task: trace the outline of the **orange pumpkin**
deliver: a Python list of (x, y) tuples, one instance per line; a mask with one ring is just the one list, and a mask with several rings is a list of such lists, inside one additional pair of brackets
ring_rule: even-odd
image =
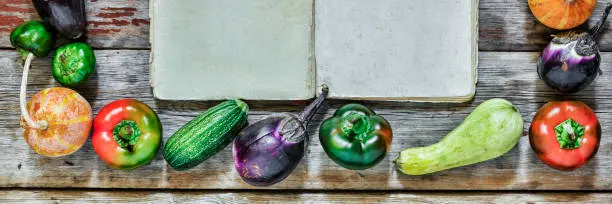
[(598, 0), (528, 0), (530, 9), (533, 14), (540, 22), (549, 27), (559, 30), (565, 30), (574, 28), (584, 23), (592, 14)]
[(70, 154), (78, 150), (86, 141), (90, 133), (93, 118), (91, 106), (81, 95), (71, 89), (59, 87), (45, 89), (37, 93), (28, 103), (26, 107), (30, 118), (38, 123), (37, 127), (28, 125), (27, 121), (22, 117), (22, 124), (25, 140), (32, 149), (39, 154), (54, 157), (61, 156)]

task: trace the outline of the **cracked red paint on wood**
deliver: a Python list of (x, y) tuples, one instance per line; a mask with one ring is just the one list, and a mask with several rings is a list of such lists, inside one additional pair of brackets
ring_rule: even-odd
[[(149, 32), (148, 1), (143, 0), (109, 1), (87, 0), (86, 6), (88, 25), (88, 43), (97, 48), (149, 48), (148, 38)], [(15, 27), (26, 21), (39, 18), (32, 4), (31, 0), (0, 0), (0, 36), (8, 36)], [(7, 37), (0, 37), (0, 48), (6, 48), (11, 47), (10, 43)]]
[(136, 8), (128, 7), (105, 7), (107, 8), (103, 8), (100, 10), (113, 11), (119, 11), (134, 12), (138, 10)]
[(118, 29), (89, 29), (88, 32), (89, 35), (103, 34), (116, 33), (120, 32), (122, 30)]
[(130, 21), (125, 20), (121, 20), (113, 19), (110, 21), (89, 21), (89, 24), (94, 27), (105, 26), (125, 26), (130, 24)]
[(134, 15), (134, 13), (132, 12), (113, 12), (111, 13), (100, 13), (96, 15), (97, 17), (106, 18), (112, 18), (125, 17), (129, 17)]
[(129, 17), (134, 16), (135, 12), (139, 11), (135, 8), (127, 7), (106, 7), (106, 8), (99, 9), (103, 12), (96, 15), (97, 17), (106, 18), (110, 18)]
[(36, 10), (32, 7), (26, 6), (17, 6), (16, 4), (12, 4), (6, 3), (7, 4), (0, 5), (0, 12), (17, 12), (24, 13), (29, 12), (33, 12)]
[(101, 7), (96, 7), (94, 14), (88, 14), (90, 23), (88, 36), (93, 36), (89, 39), (100, 39), (109, 38), (113, 40), (117, 39), (116, 44), (118, 46), (134, 46), (138, 48), (148, 48), (148, 35), (149, 29), (148, 10), (137, 6), (143, 6), (148, 9), (148, 5), (146, 1), (138, 1), (138, 4), (133, 6), (129, 3), (125, 3), (131, 6), (121, 5), (113, 5), (111, 6), (104, 2), (94, 3)]
[(5, 0), (3, 1), (7, 4), (28, 4), (32, 2), (29, 0)]
[(132, 19), (131, 23), (136, 26), (140, 26), (141, 24), (144, 25), (149, 25), (150, 23), (151, 22), (147, 19)]
[(0, 14), (0, 29), (2, 29), (4, 33), (5, 32), (9, 32), (16, 27), (21, 24), (25, 22), (25, 19), (17, 16), (4, 15)]
[[(23, 15), (25, 14), (35, 12), (30, 0), (4, 0), (2, 4), (0, 4), (0, 34), (7, 35), (16, 27), (27, 20), (30, 20), (31, 16), (29, 15)], [(5, 44), (0, 44), (1, 45)]]
[(0, 14), (0, 26), (6, 25), (7, 26), (17, 26), (25, 21), (24, 19), (16, 16), (8, 16)]

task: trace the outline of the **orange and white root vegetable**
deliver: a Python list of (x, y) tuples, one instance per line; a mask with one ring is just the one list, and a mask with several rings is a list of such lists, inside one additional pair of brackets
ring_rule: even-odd
[(592, 14), (598, 0), (528, 0), (530, 9), (533, 14), (540, 22), (548, 27), (559, 30), (565, 30), (574, 28), (584, 23)]
[(22, 116), (21, 125), (24, 130), (24, 137), (29, 146), (37, 153), (46, 156), (54, 157), (68, 155), (78, 150), (86, 141), (91, 131), (93, 116), (90, 104), (77, 92), (67, 88), (57, 87), (44, 89), (33, 96), (31, 100), (26, 104), (26, 88), (29, 68), (33, 55), (29, 54), (26, 60), (22, 80), (20, 95), (20, 107)]

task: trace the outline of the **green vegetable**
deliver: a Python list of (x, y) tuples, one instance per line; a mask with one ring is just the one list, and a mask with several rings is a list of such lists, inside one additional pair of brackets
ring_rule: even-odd
[(340, 165), (348, 169), (359, 170), (370, 168), (384, 159), (391, 144), (392, 138), (392, 131), (388, 122), (381, 116), (377, 115), (370, 109), (362, 105), (356, 104), (346, 104), (335, 112), (333, 117), (325, 120), (320, 127), (319, 134), (320, 143), (327, 154), (330, 158)]
[(226, 146), (231, 143), (236, 136), (247, 123), (248, 105), (240, 100), (229, 100), (216, 105), (189, 122), (170, 137), (163, 150), (163, 154), (164, 158), (171, 167), (176, 170), (186, 170), (196, 166), (217, 153)]
[(403, 173), (411, 175), (421, 175), (481, 162), (501, 156), (513, 148), (517, 143), (523, 131), (523, 120), (518, 109), (509, 102), (503, 99), (492, 99), (482, 103), (467, 117), (461, 125), (456, 128), (438, 143), (425, 147), (410, 148), (403, 150), (395, 160), (396, 164)]
[(10, 41), (13, 46), (17, 48), (20, 53), (25, 57), (30, 52), (34, 54), (35, 56), (40, 57), (46, 56), (51, 50), (53, 46), (53, 41), (52, 34), (47, 30), (43, 24), (36, 20), (32, 20), (22, 24), (15, 28), (10, 35)]
[(33, 20), (20, 25), (13, 30), (10, 35), (10, 42), (20, 53), (25, 60), (20, 89), (20, 106), (21, 114), (28, 126), (40, 130), (45, 130), (48, 125), (44, 120), (40, 121), (34, 121), (26, 108), (26, 92), (28, 75), (31, 63), (35, 56), (42, 57), (48, 55), (53, 45), (53, 40), (52, 35), (40, 22)]
[(53, 58), (52, 65), (52, 72), (54, 79), (64, 86), (74, 87), (84, 83), (91, 76), (94, 71), (96, 66), (94, 53), (91, 47), (84, 43), (79, 42), (73, 43), (58, 48)]

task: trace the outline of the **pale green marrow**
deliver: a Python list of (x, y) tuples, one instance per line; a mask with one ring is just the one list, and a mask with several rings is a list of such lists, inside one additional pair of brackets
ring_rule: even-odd
[(395, 163), (402, 172), (409, 175), (422, 175), (453, 168), (481, 162), (502, 156), (514, 147), (518, 143), (523, 131), (523, 120), (519, 111), (513, 104), (506, 100), (502, 99), (492, 99), (482, 103), (456, 128), (440, 141), (438, 143), (425, 147), (421, 147), (409, 148), (402, 151), (399, 156), (395, 159)]

